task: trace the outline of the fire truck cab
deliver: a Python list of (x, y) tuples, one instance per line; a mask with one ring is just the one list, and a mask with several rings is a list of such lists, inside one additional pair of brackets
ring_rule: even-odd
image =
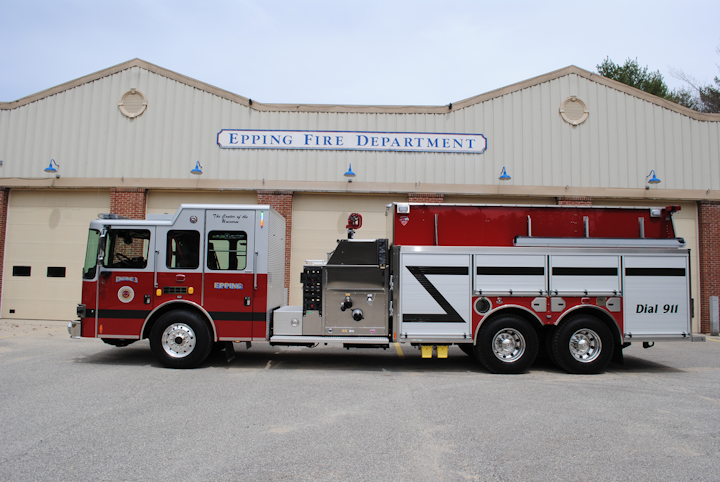
[(284, 284), (285, 220), (268, 205), (186, 205), (181, 206), (174, 215), (151, 215), (145, 220), (122, 219), (112, 215), (102, 215), (90, 224), (83, 276), (82, 302), (78, 307), (79, 321), (71, 322), (71, 336), (96, 337), (114, 346), (123, 346), (148, 337), (154, 354), (164, 365), (181, 368), (196, 366), (206, 358), (214, 342), (266, 340), (272, 310), (286, 304), (287, 294)]

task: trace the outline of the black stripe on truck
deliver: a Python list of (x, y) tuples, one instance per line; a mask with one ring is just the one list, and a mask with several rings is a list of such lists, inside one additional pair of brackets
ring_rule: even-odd
[(675, 276), (684, 277), (686, 273), (685, 268), (626, 268), (625, 272), (627, 276), (641, 276), (660, 277)]
[(487, 275), (491, 276), (498, 275), (523, 276), (544, 275), (545, 272), (544, 267), (524, 267), (508, 266), (504, 267), (488, 266), (478, 266), (476, 269), (476, 275)]
[(618, 269), (614, 267), (607, 268), (573, 267), (553, 267), (552, 272), (552, 276), (618, 276)]
[(104, 310), (102, 309), (98, 311), (98, 318), (119, 319), (145, 319), (151, 311), (143, 310)]

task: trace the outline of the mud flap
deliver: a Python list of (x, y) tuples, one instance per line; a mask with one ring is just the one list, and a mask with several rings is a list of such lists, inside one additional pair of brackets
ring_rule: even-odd
[(616, 345), (615, 348), (611, 362), (621, 365), (624, 365), (624, 362), (623, 349), (631, 345), (629, 344), (631, 343), (625, 343), (622, 345)]
[(233, 342), (231, 341), (226, 341), (225, 343), (224, 350), (226, 359), (226, 363), (231, 361), (235, 358), (235, 354)]

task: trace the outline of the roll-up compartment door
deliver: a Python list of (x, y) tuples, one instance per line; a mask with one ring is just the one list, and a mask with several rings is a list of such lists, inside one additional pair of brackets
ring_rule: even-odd
[(581, 296), (590, 295), (600, 296), (617, 295), (621, 290), (620, 275), (619, 271), (620, 257), (611, 255), (577, 254), (579, 255), (556, 255), (550, 256), (551, 269), (550, 274), (550, 293), (562, 296)]
[(545, 293), (547, 284), (546, 277), (546, 255), (531, 255), (499, 254), (485, 255), (475, 254), (473, 270), (474, 276), (474, 290), (475, 294), (494, 295), (540, 295)]
[(688, 263), (688, 256), (624, 256), (624, 310), (625, 332), (634, 335), (678, 335), (690, 332)]

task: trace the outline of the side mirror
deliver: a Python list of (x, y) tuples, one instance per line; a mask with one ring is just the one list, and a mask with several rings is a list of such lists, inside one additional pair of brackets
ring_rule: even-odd
[(98, 264), (101, 264), (104, 259), (104, 249), (106, 242), (106, 232), (104, 229), (103, 231), (100, 237), (99, 236), (98, 249), (97, 258)]

